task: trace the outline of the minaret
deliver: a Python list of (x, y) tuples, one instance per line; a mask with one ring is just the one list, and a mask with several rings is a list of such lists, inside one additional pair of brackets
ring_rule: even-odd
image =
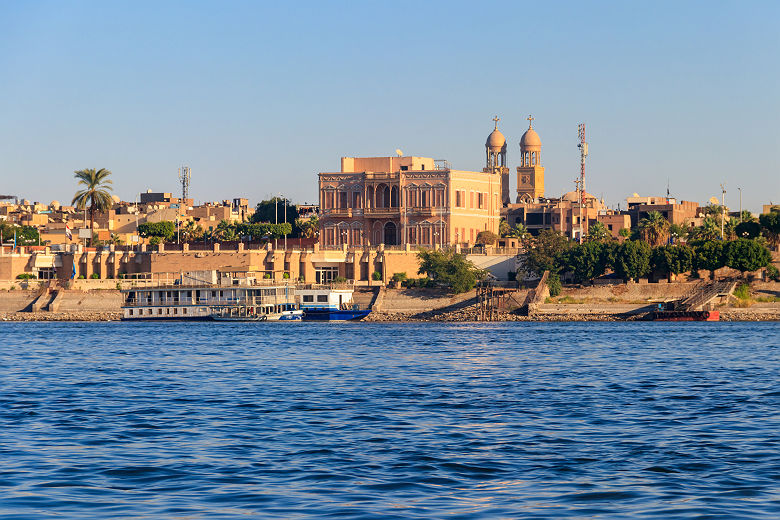
[(493, 119), (494, 123), (494, 129), (488, 137), (485, 144), (486, 152), (486, 165), (482, 172), (498, 174), (501, 176), (502, 204), (507, 206), (511, 201), (509, 194), (509, 170), (506, 166), (506, 155), (507, 151), (506, 140), (502, 133), (497, 128), (497, 124), (500, 119), (496, 115)]
[(531, 202), (540, 198), (544, 197), (544, 167), (541, 166), (541, 142), (538, 135), (532, 126), (533, 117), (529, 115), (528, 119), (529, 123), (529, 128), (523, 135), (520, 142), (521, 156), (520, 166), (517, 169), (517, 202)]

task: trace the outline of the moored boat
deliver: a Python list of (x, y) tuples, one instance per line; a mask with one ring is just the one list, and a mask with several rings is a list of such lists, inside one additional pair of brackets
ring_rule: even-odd
[(299, 299), (304, 321), (359, 321), (371, 313), (370, 309), (363, 308), (353, 301), (353, 290), (349, 288), (307, 288), (298, 290)]

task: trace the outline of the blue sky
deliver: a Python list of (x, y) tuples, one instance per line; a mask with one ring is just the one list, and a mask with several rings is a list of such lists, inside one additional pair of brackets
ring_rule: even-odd
[(0, 11), (0, 191), (35, 200), (69, 202), (74, 190), (73, 170), (88, 167), (112, 169), (116, 194), (130, 201), (142, 190), (178, 191), (177, 168), (186, 163), (192, 168), (192, 196), (198, 201), (248, 196), (253, 203), (279, 192), (298, 202), (317, 200), (317, 172), (338, 170), (340, 156), (391, 156), (395, 150), (447, 160), (457, 169), (482, 169), (485, 143), (495, 113), (509, 142), (508, 158), (512, 171), (518, 165), (520, 139), (531, 113), (542, 140), (548, 197), (571, 190), (579, 168), (577, 124), (585, 121), (590, 150), (587, 166), (587, 189), (614, 207), (632, 193), (663, 195), (668, 181), (674, 197), (705, 202), (726, 184), (728, 205), (738, 207), (737, 187), (742, 187), (744, 207), (757, 212), (764, 203), (780, 201), (780, 2), (295, 2), (2, 2)]

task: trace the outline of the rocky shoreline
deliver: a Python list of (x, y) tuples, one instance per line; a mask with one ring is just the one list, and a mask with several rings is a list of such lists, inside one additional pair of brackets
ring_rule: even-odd
[[(597, 311), (588, 313), (574, 312), (554, 312), (537, 313), (532, 316), (503, 312), (496, 313), (494, 322), (597, 322), (640, 321), (648, 319), (650, 313), (644, 312), (631, 314)], [(391, 322), (451, 322), (456, 323), (477, 322), (476, 305), (448, 312), (433, 311), (421, 312), (373, 312), (362, 321), (366, 322), (384, 323)], [(98, 322), (119, 321), (123, 313), (116, 311), (74, 311), (72, 312), (12, 312), (0, 313), (0, 321), (11, 322)], [(739, 322), (780, 321), (780, 309), (770, 309), (729, 308), (720, 310), (720, 321)]]

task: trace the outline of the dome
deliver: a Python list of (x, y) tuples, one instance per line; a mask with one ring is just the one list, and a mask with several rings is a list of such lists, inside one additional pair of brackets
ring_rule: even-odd
[(55, 210), (59, 209), (61, 206), (60, 202), (56, 200), (53, 200), (49, 205), (49, 207)]
[(539, 149), (541, 146), (541, 141), (538, 134), (533, 128), (529, 127), (529, 128), (523, 135), (520, 142), (520, 145), (524, 150), (530, 148), (535, 148)]
[(492, 151), (498, 152), (506, 145), (506, 140), (504, 136), (501, 132), (496, 129), (494, 129), (488, 137), (485, 146)]
[[(577, 191), (571, 191), (564, 194), (561, 198), (562, 200), (572, 202), (578, 202), (578, 195)], [(586, 200), (596, 199), (596, 197), (589, 193), (585, 191), (584, 196)]]

